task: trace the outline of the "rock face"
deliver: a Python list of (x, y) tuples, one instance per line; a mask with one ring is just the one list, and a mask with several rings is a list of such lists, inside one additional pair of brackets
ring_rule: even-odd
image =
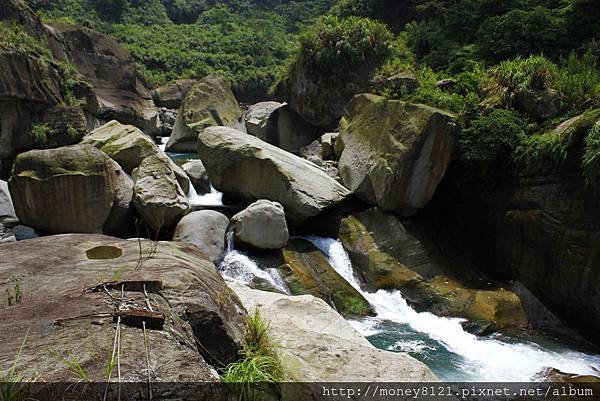
[(271, 249), (280, 249), (287, 244), (289, 237), (288, 229), (285, 216), (284, 209), (279, 203), (266, 200), (259, 200), (251, 205), (243, 211), (235, 215), (231, 220), (236, 241), (255, 248), (268, 250)]
[(581, 160), (585, 147), (585, 139), (590, 129), (600, 118), (600, 112), (596, 111), (561, 124), (554, 132), (557, 136), (569, 132), (571, 138), (566, 157), (563, 162), (539, 161), (527, 171), (521, 170), (517, 176), (509, 177), (499, 185), (492, 187), (474, 183), (448, 183), (432, 203), (431, 215), (439, 224), (439, 230), (449, 242), (449, 246), (469, 253), (482, 271), (504, 281), (516, 280), (522, 283), (543, 303), (567, 325), (595, 343), (600, 344), (600, 237), (598, 195), (586, 181), (581, 166)]
[(173, 171), (167, 157), (163, 155), (156, 155), (145, 158), (137, 171), (137, 176), (134, 187), (133, 202), (137, 210), (151, 229), (158, 231), (175, 227), (179, 220), (191, 210), (190, 204)]
[(351, 317), (371, 315), (373, 311), (370, 305), (359, 292), (354, 289), (347, 281), (336, 272), (322, 252), (309, 242), (305, 240), (292, 240), (282, 251), (283, 262), (280, 271), (293, 295), (311, 295), (324, 300), (344, 316)]
[(222, 257), (225, 245), (225, 237), (227, 229), (229, 225), (229, 219), (224, 215), (215, 211), (206, 210), (193, 212), (183, 217), (176, 226), (172, 241), (179, 241), (193, 244), (201, 250), (213, 263), (217, 263)]
[(284, 103), (282, 103), (271, 101), (262, 102), (252, 105), (245, 114), (245, 124), (248, 134), (255, 136), (262, 140), (268, 141), (269, 133), (270, 129), (269, 124), (269, 118), (274, 111), (284, 105)]
[(198, 194), (203, 194), (207, 193), (211, 191), (211, 187), (207, 172), (203, 164), (200, 160), (195, 160), (185, 163), (182, 167), (183, 171), (184, 170)]
[(156, 106), (161, 107), (165, 107), (171, 109), (178, 109), (181, 105), (185, 97), (190, 90), (198, 81), (193, 79), (179, 79), (167, 83), (155, 89), (152, 93), (152, 97)]
[(433, 195), (446, 170), (451, 159), (453, 147), (453, 116), (445, 112), (425, 106), (412, 104), (368, 94), (356, 95), (348, 106), (340, 123), (340, 137), (344, 145), (339, 164), (340, 175), (345, 186), (355, 193), (360, 199), (383, 210), (411, 214), (426, 205)]
[(15, 211), (7, 182), (0, 180), (0, 224), (9, 225), (13, 225), (18, 223), (18, 219)]
[(107, 36), (84, 27), (65, 24), (55, 24), (51, 26), (64, 44), (65, 52), (77, 71), (85, 78), (91, 89), (88, 93), (84, 93), (87, 102), (86, 111), (104, 121), (115, 119), (124, 124), (131, 124), (150, 134), (157, 133), (158, 127), (158, 112), (153, 102), (149, 91), (137, 73), (134, 62), (129, 53), (114, 40)]
[(299, 296), (295, 297), (254, 290), (236, 283), (229, 284), (249, 311), (259, 306), (262, 316), (271, 324), (271, 335), (278, 346), (277, 351), (284, 367), (291, 376), (291, 380), (298, 383), (319, 382), (361, 382), (436, 381), (437, 379), (427, 366), (405, 354), (386, 351), (375, 348), (344, 319), (322, 300), (311, 296)]
[[(0, 352), (3, 369), (9, 367), (22, 343), (26, 343), (19, 359), (18, 374), (27, 377), (35, 377), (45, 382), (76, 382), (78, 378), (60, 358), (72, 355), (89, 374), (92, 381), (104, 381), (108, 355), (112, 352), (116, 325), (114, 320), (118, 304), (139, 310), (146, 310), (143, 289), (144, 283), (154, 312), (164, 317), (164, 325), (147, 325), (151, 381), (183, 382), (217, 381), (210, 365), (221, 366), (237, 359), (245, 326), (245, 312), (237, 297), (229, 289), (211, 262), (193, 246), (177, 243), (141, 241), (143, 264), (139, 266), (140, 254), (138, 242), (97, 235), (62, 235), (35, 239), (14, 244), (0, 245), (0, 282), (5, 283), (2, 291), (14, 294), (17, 276), (21, 301), (13, 306), (0, 308), (0, 340), (4, 346)], [(147, 381), (146, 353), (140, 321), (125, 314), (120, 323), (120, 362), (123, 381)], [(126, 301), (120, 302), (122, 285)], [(104, 291), (103, 284), (113, 299)]]
[(349, 191), (316, 166), (298, 157), (254, 137), (233, 129), (224, 127), (212, 127), (204, 130), (198, 137), (198, 152), (206, 168), (213, 186), (221, 191), (232, 196), (253, 201), (260, 199), (266, 199), (278, 202), (283, 205), (287, 216), (296, 222), (300, 222), (340, 203), (349, 195)]
[(339, 237), (351, 260), (356, 271), (370, 290), (385, 289), (399, 289), (406, 300), (416, 309), (420, 311), (426, 310), (439, 315), (466, 318), (470, 320), (469, 330), (483, 333), (498, 330), (507, 331), (523, 329), (527, 324), (527, 319), (518, 295), (488, 281), (482, 283), (479, 275), (460, 265), (451, 265), (436, 253), (424, 234), (418, 232), (418, 227), (406, 226), (394, 215), (372, 209), (365, 212), (352, 215), (342, 220)]
[(166, 146), (166, 151), (189, 152), (195, 152), (198, 134), (207, 127), (216, 126), (225, 126), (237, 128), (241, 125), (242, 112), (232, 92), (229, 84), (221, 78), (216, 76), (208, 76), (192, 87), (185, 98), (178, 113), (178, 117), (169, 140)]
[(86, 144), (94, 146), (108, 155), (114, 160), (129, 174), (136, 168), (137, 168), (146, 157), (157, 154), (160, 151), (153, 141), (139, 129), (131, 125), (124, 125), (114, 120), (94, 130), (85, 136), (80, 144)]
[(559, 112), (560, 102), (560, 98), (558, 92), (552, 89), (547, 88), (542, 90), (531, 90), (517, 93), (515, 97), (515, 106), (522, 111), (530, 115), (538, 121), (543, 121), (557, 116)]
[(49, 150), (35, 150), (20, 154), (17, 158), (9, 184), (10, 191), (18, 217), (23, 224), (49, 233), (118, 233), (129, 227), (133, 182), (123, 171), (119, 165), (102, 152), (89, 145), (75, 145)]

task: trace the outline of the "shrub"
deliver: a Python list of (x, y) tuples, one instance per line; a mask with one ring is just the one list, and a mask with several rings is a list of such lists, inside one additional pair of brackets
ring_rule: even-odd
[(35, 148), (47, 148), (51, 141), (51, 137), (56, 134), (56, 130), (51, 127), (47, 124), (34, 124), (31, 128), (31, 136), (33, 140)]
[(582, 159), (582, 165), (587, 184), (596, 192), (600, 191), (600, 122), (596, 122), (590, 130), (586, 138), (585, 145), (586, 143), (585, 152)]
[(524, 122), (508, 110), (496, 110), (486, 116), (481, 116), (473, 120), (470, 127), (462, 131), (459, 138), (459, 161), (468, 174), (477, 177), (492, 177), (504, 172), (507, 167), (511, 165), (513, 153), (524, 138)]
[(487, 61), (494, 63), (517, 56), (526, 57), (535, 54), (543, 53), (552, 57), (557, 56), (559, 51), (562, 47), (561, 43), (567, 35), (564, 20), (560, 18), (551, 10), (541, 7), (536, 7), (531, 10), (512, 10), (503, 15), (489, 18), (483, 22), (477, 35), (477, 40), (481, 53)]
[(564, 97), (564, 107), (569, 109), (570, 112), (577, 111), (583, 108), (596, 107), (600, 106), (600, 71), (596, 63), (596, 58), (591, 51), (587, 51), (582, 57), (578, 57), (573, 51), (568, 58), (563, 60), (557, 74), (555, 88), (559, 90)]

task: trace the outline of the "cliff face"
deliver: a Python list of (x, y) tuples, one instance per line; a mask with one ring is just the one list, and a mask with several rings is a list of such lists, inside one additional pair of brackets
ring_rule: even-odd
[(444, 182), (428, 211), (451, 244), (465, 251), (484, 272), (505, 281), (520, 281), (565, 323), (593, 342), (600, 343), (600, 207), (600, 200), (584, 177), (581, 166), (586, 130), (581, 130), (573, 135), (565, 160), (558, 164), (544, 163), (494, 185), (478, 183), (458, 184), (450, 179)]

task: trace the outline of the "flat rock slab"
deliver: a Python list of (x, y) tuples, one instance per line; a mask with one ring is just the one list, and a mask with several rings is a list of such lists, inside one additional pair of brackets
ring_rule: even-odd
[(395, 382), (408, 381), (415, 382), (438, 380), (427, 366), (406, 354), (389, 352), (375, 348), (343, 318), (322, 300), (308, 295), (295, 297), (250, 289), (240, 284), (231, 282), (230, 285), (249, 311), (259, 306), (262, 315), (271, 325), (271, 334), (278, 347), (278, 353), (284, 368), (293, 381), (302, 383), (313, 382)]
[[(61, 358), (74, 359), (89, 373), (92, 380), (103, 381), (116, 331), (115, 315), (130, 316), (148, 315), (152, 321), (146, 326), (152, 380), (169, 382), (198, 382), (219, 380), (211, 369), (228, 363), (237, 357), (244, 326), (245, 311), (237, 298), (229, 289), (210, 261), (194, 246), (176, 243), (124, 240), (98, 235), (60, 235), (0, 245), (0, 293), (20, 298), (15, 305), (7, 306), (4, 298), (0, 307), (0, 378), (9, 370), (22, 343), (24, 347), (17, 366), (19, 376), (50, 382), (78, 381), (77, 377)], [(123, 381), (144, 381), (147, 373), (143, 331), (134, 319), (122, 319), (120, 327), (121, 373)], [(141, 283), (145, 283), (149, 301), (154, 313), (149, 313), (143, 290)], [(121, 306), (120, 314), (115, 309), (115, 298)], [(125, 302), (120, 303), (122, 286)], [(140, 265), (140, 246), (143, 259)]]

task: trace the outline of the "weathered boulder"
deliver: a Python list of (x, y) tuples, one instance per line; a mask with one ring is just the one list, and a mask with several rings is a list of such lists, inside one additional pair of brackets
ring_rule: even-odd
[(404, 298), (419, 311), (427, 310), (442, 316), (463, 317), (470, 321), (467, 329), (478, 332), (488, 332), (496, 330), (508, 331), (521, 329), (527, 326), (527, 318), (519, 297), (513, 293), (488, 280), (482, 282), (481, 277), (462, 265), (451, 264), (438, 254), (425, 234), (419, 232), (418, 227), (404, 225), (395, 215), (381, 212), (376, 209), (371, 209), (365, 212), (354, 214), (342, 220), (339, 233), (339, 238), (347, 252), (356, 271), (369, 289), (373, 291), (380, 289), (400, 289)]
[(273, 340), (279, 345), (276, 349), (284, 368), (292, 381), (300, 383), (321, 382), (388, 382), (409, 381), (413, 382), (436, 381), (436, 377), (427, 366), (406, 354), (389, 352), (375, 348), (344, 319), (322, 300), (311, 296), (298, 296), (294, 297), (251, 289), (236, 283), (229, 283), (231, 287), (241, 300), (248, 311), (258, 307), (264, 319), (270, 323)]
[(297, 222), (319, 214), (326, 209), (340, 203), (350, 194), (348, 190), (339, 184), (321, 169), (305, 160), (251, 136), (230, 128), (222, 127), (212, 127), (204, 130), (198, 137), (198, 152), (207, 170), (211, 182), (216, 189), (235, 197), (249, 200), (266, 199), (282, 204), (288, 217)]
[(236, 241), (249, 246), (259, 249), (280, 249), (286, 245), (289, 239), (289, 234), (284, 209), (279, 203), (266, 200), (259, 200), (249, 206), (241, 212), (233, 216), (231, 220)]
[(184, 170), (198, 194), (203, 194), (207, 193), (211, 191), (211, 187), (207, 172), (201, 160), (192, 160), (182, 165), (182, 169)]
[(395, 98), (405, 96), (415, 92), (420, 86), (418, 79), (413, 71), (401, 71), (389, 76), (379, 76), (373, 79), (371, 86), (376, 92), (381, 94), (385, 93), (392, 94)]
[(178, 109), (181, 105), (185, 97), (190, 90), (198, 81), (194, 79), (179, 79), (167, 83), (156, 88), (152, 93), (152, 97), (154, 102), (157, 107), (165, 107), (171, 109)]
[(230, 86), (226, 81), (219, 77), (211, 75), (203, 79), (188, 92), (179, 110), (177, 119), (172, 133), (166, 146), (166, 151), (195, 152), (198, 134), (207, 127), (216, 126), (239, 127), (241, 123), (242, 111), (233, 94)]
[(269, 127), (270, 116), (273, 112), (284, 105), (284, 103), (282, 103), (272, 101), (262, 102), (252, 105), (245, 114), (245, 124), (247, 133), (265, 141), (269, 141), (269, 135), (273, 129)]
[(105, 121), (113, 119), (125, 124), (131, 124), (141, 129), (148, 134), (158, 133), (158, 112), (152, 100), (149, 90), (137, 72), (134, 61), (130, 54), (113, 39), (106, 35), (97, 32), (85, 27), (67, 24), (52, 24), (55, 34), (59, 37), (70, 62), (74, 67), (85, 79), (89, 87), (81, 93), (86, 99), (85, 110), (100, 119)]
[(322, 149), (322, 145), (317, 139), (306, 146), (301, 148), (300, 155), (307, 160), (321, 167), (323, 166), (323, 160), (322, 155), (323, 151)]
[[(0, 308), (0, 340), (4, 346), (0, 352), (0, 373), (4, 377), (23, 342), (24, 346), (19, 358), (18, 375), (46, 382), (75, 382), (81, 379), (60, 358), (72, 356), (89, 375), (92, 381), (105, 381), (109, 356), (113, 351), (117, 315), (121, 312), (119, 358), (123, 381), (138, 382), (147, 380), (147, 356), (150, 366), (152, 382), (189, 382), (218, 381), (210, 366), (221, 367), (237, 359), (245, 329), (245, 312), (239, 301), (223, 280), (212, 263), (195, 247), (185, 244), (168, 242), (132, 241), (97, 235), (62, 235), (39, 238), (14, 244), (0, 244), (0, 281), (7, 293), (14, 295), (17, 277), (21, 300), (12, 306)], [(144, 284), (153, 312), (153, 320), (147, 322), (146, 338), (149, 350), (147, 355), (140, 319), (126, 309), (148, 313), (144, 295)], [(111, 380), (116, 381), (116, 367)]]
[(91, 145), (101, 150), (118, 163), (127, 174), (132, 174), (134, 169), (138, 168), (145, 158), (154, 155), (159, 156), (167, 162), (174, 173), (178, 182), (186, 194), (189, 192), (189, 180), (186, 173), (176, 164), (170, 159), (164, 155), (153, 141), (139, 129), (131, 125), (124, 125), (114, 120), (94, 130), (84, 137), (81, 143)]
[(173, 237), (173, 241), (178, 241), (190, 243), (199, 248), (213, 263), (217, 263), (222, 257), (225, 245), (225, 237), (227, 229), (229, 225), (229, 219), (221, 213), (209, 210), (195, 211), (183, 217), (176, 226)]
[(190, 212), (191, 207), (185, 193), (178, 182), (167, 157), (163, 155), (154, 155), (144, 159), (137, 170), (133, 193), (133, 204), (148, 226), (152, 229), (158, 231), (175, 227), (181, 218)]
[(4, 181), (0, 180), (0, 224), (9, 225), (14, 225), (19, 221), (16, 215), (11, 196), (9, 190), (8, 183)]
[(112, 120), (86, 135), (80, 143), (94, 146), (108, 155), (120, 165), (130, 175), (133, 169), (137, 168), (146, 157), (157, 154), (159, 150), (155, 143), (137, 127), (130, 125), (124, 125), (115, 120)]
[(356, 95), (348, 106), (340, 123), (340, 134), (344, 147), (339, 163), (340, 174), (345, 186), (355, 193), (360, 199), (385, 211), (392, 211), (405, 214), (411, 214), (422, 208), (429, 202), (445, 173), (452, 156), (454, 123), (452, 114), (422, 105), (412, 104), (368, 94)]
[(335, 154), (334, 149), (335, 143), (339, 136), (339, 133), (327, 133), (322, 135), (320, 140), (321, 144), (321, 156), (323, 160), (329, 160), (333, 159)]
[(22, 224), (50, 233), (121, 233), (129, 227), (133, 184), (118, 164), (101, 151), (90, 145), (75, 145), (49, 150), (35, 150), (20, 154), (16, 159), (9, 186), (17, 215)]
[(283, 264), (279, 269), (293, 295), (311, 295), (324, 300), (344, 316), (349, 317), (364, 316), (373, 314), (373, 310), (367, 300), (342, 277), (335, 271), (324, 254), (307, 240), (297, 239), (291, 241), (282, 251)]
[(547, 88), (540, 90), (531, 90), (518, 92), (515, 97), (515, 107), (520, 110), (528, 114), (538, 121), (542, 121), (550, 119), (558, 115), (560, 103), (560, 97), (558, 91)]

